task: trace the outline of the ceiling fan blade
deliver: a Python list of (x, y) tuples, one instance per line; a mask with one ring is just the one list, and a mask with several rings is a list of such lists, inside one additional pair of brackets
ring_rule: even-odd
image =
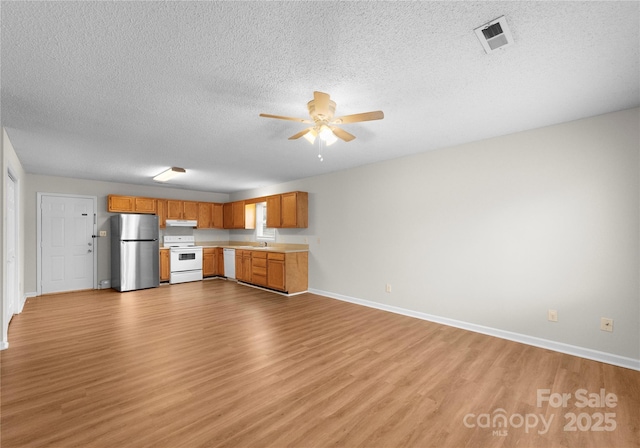
[(322, 116), (326, 117), (330, 117), (330, 107), (329, 109), (330, 101), (330, 95), (322, 92), (314, 91), (315, 113)]
[(288, 138), (291, 140), (297, 139), (303, 136), (312, 130), (313, 130), (313, 127), (310, 127)]
[(298, 118), (283, 116), (268, 114), (260, 114), (260, 117), (271, 118), (277, 119), (294, 121), (298, 122), (311, 124), (313, 122), (307, 119)]
[(337, 119), (332, 120), (331, 124), (344, 124), (382, 119), (385, 117), (382, 111), (373, 111), (371, 112), (354, 114), (336, 118)]
[(355, 137), (355, 136), (347, 132), (340, 128), (333, 126), (329, 127), (333, 133), (339, 138), (346, 142), (348, 142), (356, 138)]

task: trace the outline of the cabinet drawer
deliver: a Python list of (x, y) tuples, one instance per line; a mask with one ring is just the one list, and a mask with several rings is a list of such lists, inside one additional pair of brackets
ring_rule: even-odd
[(267, 280), (266, 275), (261, 275), (254, 273), (253, 273), (251, 282), (255, 284), (266, 286), (267, 284)]
[(254, 265), (252, 267), (252, 274), (254, 278), (257, 276), (262, 276), (266, 278), (267, 270), (266, 266), (264, 267), (258, 267)]
[(255, 259), (265, 259), (267, 258), (267, 254), (266, 252), (258, 251), (252, 251), (252, 257)]
[(284, 261), (285, 259), (285, 254), (283, 253), (269, 253), (268, 255), (268, 259), (271, 260), (277, 260)]
[(254, 268), (257, 267), (265, 267), (265, 269), (267, 265), (267, 261), (266, 259), (254, 258), (256, 257), (252, 258), (252, 265)]

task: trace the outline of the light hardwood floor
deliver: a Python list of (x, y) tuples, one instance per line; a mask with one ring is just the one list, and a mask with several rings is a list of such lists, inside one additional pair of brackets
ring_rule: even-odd
[[(1, 352), (1, 447), (288, 447), (640, 447), (640, 372), (591, 361), (309, 294), (289, 298), (222, 280), (211, 280), (125, 293), (103, 290), (54, 295), (29, 299), (22, 314), (15, 316), (9, 330), (10, 349)], [(578, 408), (575, 393), (579, 388), (598, 395), (602, 389), (617, 396), (616, 408)], [(537, 390), (572, 394), (565, 407), (537, 406)], [(597, 430), (598, 413), (615, 413), (613, 431), (581, 431), (589, 425)], [(509, 427), (466, 427), (501, 413), (512, 423)], [(547, 433), (539, 419), (536, 427), (519, 426), (521, 416), (533, 426), (534, 416), (552, 420)], [(571, 431), (564, 430), (571, 412), (582, 416)]]

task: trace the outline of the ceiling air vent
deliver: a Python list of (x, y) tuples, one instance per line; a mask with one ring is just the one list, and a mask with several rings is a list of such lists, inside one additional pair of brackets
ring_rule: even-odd
[(504, 16), (498, 18), (479, 27), (474, 30), (480, 42), (487, 53), (491, 53), (500, 48), (503, 48), (512, 44), (513, 40), (512, 36)]

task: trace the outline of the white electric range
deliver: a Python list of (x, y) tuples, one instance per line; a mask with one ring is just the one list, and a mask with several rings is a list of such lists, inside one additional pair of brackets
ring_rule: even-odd
[(196, 281), (203, 280), (202, 263), (202, 247), (195, 245), (195, 236), (164, 236), (163, 240), (164, 246), (170, 248), (170, 284)]

